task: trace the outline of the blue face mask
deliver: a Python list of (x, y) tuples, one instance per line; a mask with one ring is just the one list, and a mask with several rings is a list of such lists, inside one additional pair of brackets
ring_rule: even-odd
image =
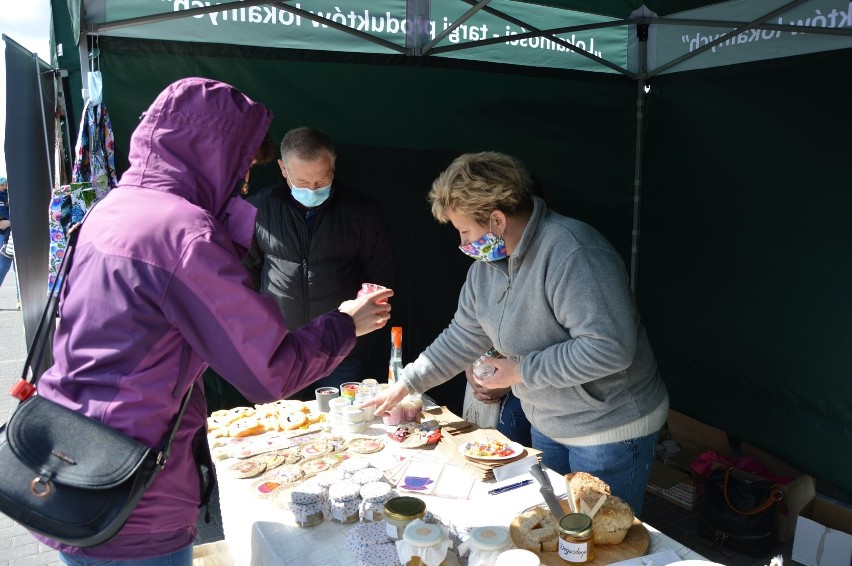
[(291, 193), (294, 199), (304, 206), (310, 208), (318, 206), (325, 202), (330, 195), (331, 185), (329, 185), (314, 190), (303, 188), (299, 188), (295, 186), (291, 185)]

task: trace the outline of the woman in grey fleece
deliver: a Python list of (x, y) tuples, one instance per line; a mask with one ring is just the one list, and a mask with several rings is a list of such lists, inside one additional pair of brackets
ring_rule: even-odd
[(459, 231), (462, 251), (478, 260), (470, 267), (452, 322), (416, 360), (403, 369), (400, 381), (371, 403), (381, 415), (411, 393), (422, 393), (452, 378), (493, 345), (508, 358), (490, 360), (497, 373), (477, 383), (486, 388), (512, 387), (532, 425), (533, 448), (541, 450), (544, 465), (560, 473), (583, 471), (599, 477), (639, 515), (659, 430), (668, 413), (668, 395), (631, 293), (623, 261), (606, 239), (591, 226), (548, 210), (543, 200), (533, 195), (531, 177), (519, 161), (507, 155), (489, 152), (459, 156), (434, 182), (429, 196), (433, 214), (440, 223), (450, 222)]

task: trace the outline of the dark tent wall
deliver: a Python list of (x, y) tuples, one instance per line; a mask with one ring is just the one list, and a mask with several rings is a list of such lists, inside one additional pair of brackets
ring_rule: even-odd
[(640, 306), (670, 392), (672, 407), (752, 443), (852, 495), (852, 381), (849, 377), (852, 336), (852, 278), (850, 212), (852, 205), (848, 168), (850, 156), (848, 98), (852, 88), (852, 50), (654, 78), (649, 104), (638, 281)]
[[(288, 128), (307, 124), (326, 130), (338, 144), (338, 179), (378, 198), (391, 225), (400, 277), (395, 294), (392, 324), (404, 326), (404, 361), (411, 361), (445, 328), (453, 313), (470, 260), (457, 250), (458, 235), (449, 225), (439, 225), (431, 216), (426, 197), (432, 181), (459, 153), (497, 149), (522, 159), (539, 179), (553, 208), (598, 226), (629, 262), (631, 240), (635, 138), (636, 84), (625, 78), (438, 60), (358, 56), (335, 53), (312, 53), (120, 39), (101, 37), (100, 65), (104, 78), (104, 98), (115, 132), (118, 171), (125, 170), (129, 137), (141, 114), (164, 86), (183, 76), (204, 76), (229, 82), (270, 107), (276, 115), (271, 132), (278, 140)], [(371, 372), (378, 378), (385, 377), (390, 338), (390, 328), (373, 334)], [(461, 411), (463, 376), (430, 393), (453, 410)], [(276, 167), (252, 173), (252, 190), (278, 179)]]

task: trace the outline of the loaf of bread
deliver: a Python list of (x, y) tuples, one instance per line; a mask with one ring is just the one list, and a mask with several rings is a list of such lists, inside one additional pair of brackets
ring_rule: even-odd
[(611, 494), (610, 486), (595, 476), (584, 472), (576, 472), (565, 475), (566, 485), (569, 495), (573, 493), (574, 508), (579, 512), (584, 512), (583, 505), (589, 510), (594, 510), (602, 496), (607, 497), (592, 517), (594, 538), (594, 543), (602, 545), (619, 544), (623, 541), (634, 520), (634, 514), (632, 508), (620, 498)]
[(614, 544), (620, 544), (624, 539), (634, 520), (634, 514), (632, 509), (626, 502), (614, 495), (610, 495), (594, 516), (593, 521), (594, 542), (601, 545)]

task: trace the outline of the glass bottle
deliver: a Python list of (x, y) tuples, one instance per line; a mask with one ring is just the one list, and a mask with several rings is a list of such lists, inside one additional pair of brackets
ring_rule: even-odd
[(402, 369), (402, 327), (396, 326), (391, 328), (391, 352), (389, 364), (388, 379), (388, 384), (393, 384), (398, 381), (400, 372)]

